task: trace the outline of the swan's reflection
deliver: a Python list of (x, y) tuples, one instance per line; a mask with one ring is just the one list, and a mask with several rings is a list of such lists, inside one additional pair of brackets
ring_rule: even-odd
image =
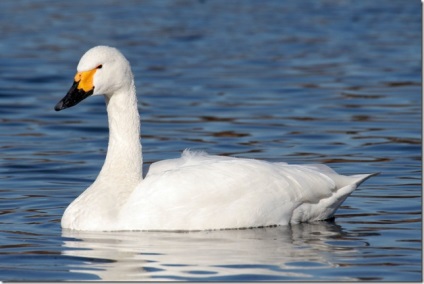
[(337, 253), (333, 251), (334, 247), (326, 243), (327, 240), (344, 238), (340, 226), (329, 222), (320, 222), (312, 224), (303, 224), (277, 227), (240, 230), (209, 231), (195, 232), (108, 232), (96, 233), (68, 231), (64, 230), (62, 234), (65, 239), (63, 246), (63, 255), (80, 258), (80, 266), (71, 268), (72, 271), (96, 274), (101, 280), (145, 280), (149, 278), (160, 280), (184, 280), (197, 279), (212, 280), (243, 279), (243, 275), (258, 275), (258, 280), (307, 279), (312, 276), (305, 267), (314, 268), (326, 268), (336, 266), (332, 262), (328, 252)]

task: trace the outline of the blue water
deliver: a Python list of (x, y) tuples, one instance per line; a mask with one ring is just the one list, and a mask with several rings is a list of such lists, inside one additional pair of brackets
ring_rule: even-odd
[[(421, 1), (344, 1), (340, 0), (264, 1), (206, 1), (99, 1), (47, 1), (0, 1), (0, 197), (0, 281), (94, 280), (182, 280), (259, 281), (263, 280), (316, 281), (422, 281), (421, 116)], [(52, 109), (71, 86), (79, 58), (89, 48), (101, 44), (118, 47), (132, 63), (139, 99), (145, 167), (158, 160), (177, 157), (185, 147), (216, 154), (302, 164), (323, 162), (343, 174), (381, 172), (368, 180), (346, 200), (333, 221), (261, 229), (182, 233), (120, 232), (112, 233), (84, 233), (61, 231), (60, 219), (66, 206), (94, 180), (103, 162), (107, 145), (108, 131), (103, 98), (90, 98), (73, 108), (57, 113)]]

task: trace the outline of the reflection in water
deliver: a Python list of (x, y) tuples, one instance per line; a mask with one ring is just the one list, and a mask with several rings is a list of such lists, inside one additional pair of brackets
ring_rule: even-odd
[[(152, 278), (158, 280), (221, 280), (225, 279), (238, 280), (282, 280), (315, 277), (310, 280), (318, 280), (312, 271), (319, 269), (339, 266), (332, 261), (335, 255), (354, 251), (354, 248), (345, 247), (340, 250), (329, 244), (332, 240), (342, 240), (344, 234), (340, 226), (329, 222), (317, 222), (319, 223), (241, 230), (206, 231), (198, 232), (106, 232), (101, 233), (87, 232), (79, 232), (64, 230), (62, 234), (66, 240), (63, 244), (63, 255), (81, 258), (84, 266), (70, 268), (72, 272), (93, 273), (103, 280), (139, 280)], [(343, 280), (354, 280), (354, 278), (347, 278)]]

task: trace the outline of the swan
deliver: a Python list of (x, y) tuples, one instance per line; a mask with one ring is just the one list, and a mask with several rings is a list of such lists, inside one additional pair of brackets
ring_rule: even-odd
[(180, 158), (165, 160), (153, 163), (144, 179), (142, 173), (142, 150), (140, 140), (140, 123), (135, 86), (130, 64), (120, 51), (115, 48), (106, 46), (97, 46), (88, 50), (82, 57), (79, 62), (73, 84), (67, 94), (54, 107), (58, 111), (74, 106), (89, 96), (104, 95), (108, 115), (109, 135), (108, 148), (104, 163), (95, 181), (67, 207), (61, 220), (61, 226), (65, 229), (84, 231), (130, 231), (134, 230), (157, 231), (189, 231), (262, 227), (329, 219), (333, 216), (340, 205), (361, 183), (375, 174), (364, 174), (348, 176), (340, 175), (325, 165), (292, 165), (282, 162), (273, 163), (259, 160), (212, 155), (202, 152), (185, 150)]

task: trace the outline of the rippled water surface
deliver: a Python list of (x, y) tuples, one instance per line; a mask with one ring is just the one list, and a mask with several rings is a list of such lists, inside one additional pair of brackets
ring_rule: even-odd
[[(282, 1), (228, 1), (224, 0), (204, 1), (76, 1), (0, 1), (0, 164), (0, 280), (189, 280), (258, 281), (262, 280), (343, 281), (367, 280), (388, 281), (418, 281), (422, 280), (421, 233), (421, 1), (344, 1), (340, 0)], [(337, 213), (334, 221), (261, 229), (179, 233), (140, 232), (86, 233), (63, 231), (60, 227), (60, 219), (66, 206), (94, 180), (103, 162), (107, 145), (108, 132), (104, 101), (101, 97), (90, 98), (74, 108), (58, 113), (52, 109), (70, 87), (78, 60), (87, 49), (100, 43), (118, 47), (132, 63), (139, 98), (145, 168), (154, 161), (177, 157), (184, 148), (206, 150), (210, 153), (293, 163), (326, 163), (342, 174), (381, 172), (379, 176), (371, 178), (349, 197)]]

